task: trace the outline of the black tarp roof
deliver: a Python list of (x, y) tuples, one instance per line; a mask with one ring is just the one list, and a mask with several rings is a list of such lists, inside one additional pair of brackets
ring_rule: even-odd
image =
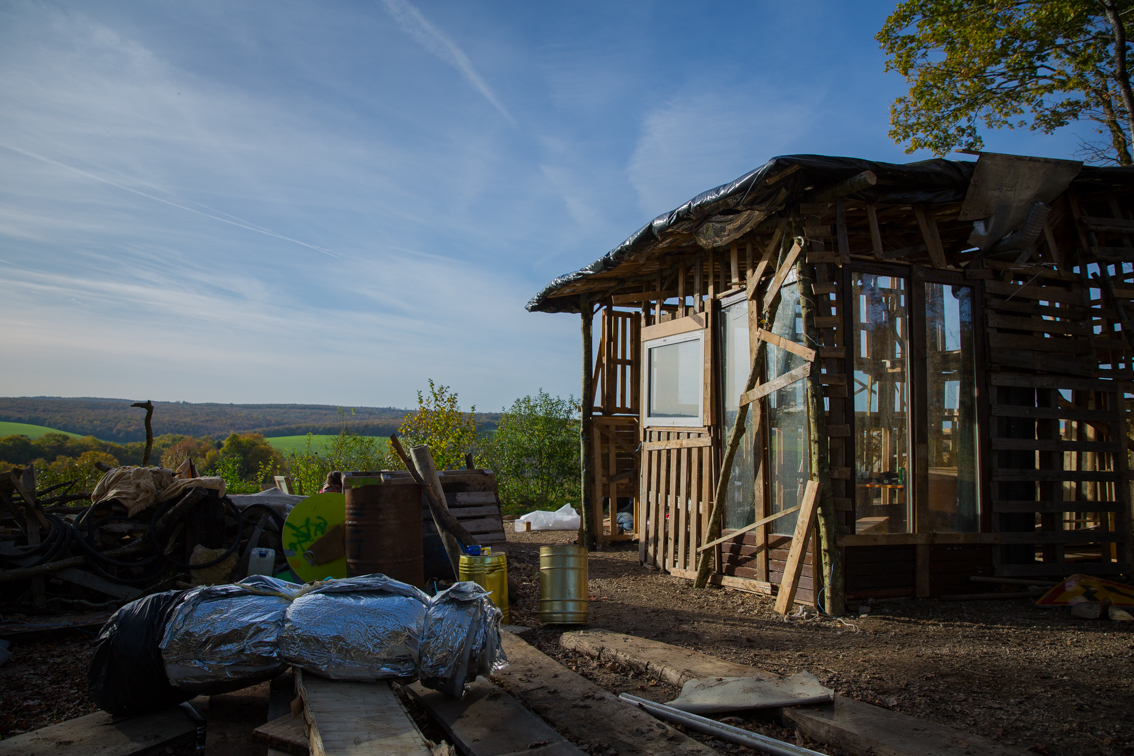
[[(598, 260), (579, 270), (555, 278), (526, 305), (531, 312), (580, 312), (576, 296), (555, 296), (564, 287), (600, 273), (610, 272), (632, 257), (640, 259), (661, 242), (664, 234), (674, 231), (694, 232), (707, 220), (725, 217), (771, 203), (783, 188), (788, 193), (781, 204), (788, 206), (803, 200), (808, 193), (826, 188), (868, 170), (877, 175), (876, 185), (848, 197), (878, 204), (940, 204), (964, 201), (976, 162), (933, 159), (905, 164), (886, 163), (853, 158), (812, 155), (791, 155), (772, 158), (764, 165), (730, 182), (700, 194), (673, 210), (654, 219)], [(1084, 168), (1074, 183), (1134, 183), (1134, 168)], [(792, 173), (770, 185), (766, 182), (793, 167), (797, 166)]]

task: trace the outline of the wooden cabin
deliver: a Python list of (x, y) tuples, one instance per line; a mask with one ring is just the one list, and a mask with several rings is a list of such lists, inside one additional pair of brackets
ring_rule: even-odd
[[(679, 576), (694, 577), (700, 548), (718, 531), (727, 538), (710, 547), (716, 584), (770, 594), (779, 592), (797, 528), (809, 481), (821, 483), (819, 533), (801, 553), (794, 600), (814, 605), (826, 580), (837, 581), (848, 599), (975, 593), (991, 587), (970, 577), (1053, 578), (1078, 573), (1129, 577), (1132, 560), (1127, 414), (1134, 378), (1134, 169), (1086, 167), (1076, 162), (982, 153), (977, 159), (890, 164), (826, 156), (782, 156), (655, 219), (596, 262), (553, 281), (527, 305), (530, 311), (582, 313), (584, 505), (597, 541), (637, 538), (641, 562)], [(734, 424), (743, 414), (744, 430), (729, 470), (722, 472)], [(620, 533), (617, 509), (633, 510), (634, 528)]]

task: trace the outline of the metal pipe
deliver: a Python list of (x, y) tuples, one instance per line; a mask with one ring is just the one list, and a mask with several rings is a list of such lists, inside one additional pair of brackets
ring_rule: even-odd
[(823, 756), (819, 752), (736, 727), (718, 722), (714, 720), (622, 692), (619, 698), (635, 705), (654, 716), (680, 724), (694, 730), (731, 743), (755, 749), (776, 756)]

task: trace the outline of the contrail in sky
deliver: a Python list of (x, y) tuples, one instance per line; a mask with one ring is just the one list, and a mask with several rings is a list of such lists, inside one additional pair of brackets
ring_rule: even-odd
[(39, 154), (5, 143), (0, 141), (0, 146), (16, 153), (60, 167), (91, 179), (138, 195), (165, 204), (249, 231), (297, 244), (333, 257), (342, 257), (338, 253), (271, 231), (230, 215), (230, 219), (209, 213), (150, 194)]
[(443, 61), (452, 65), (515, 127), (516, 121), (500, 102), (492, 90), (476, 71), (466, 53), (461, 49), (447, 36), (430, 23), (408, 0), (383, 0), (386, 10), (404, 31), (428, 51)]

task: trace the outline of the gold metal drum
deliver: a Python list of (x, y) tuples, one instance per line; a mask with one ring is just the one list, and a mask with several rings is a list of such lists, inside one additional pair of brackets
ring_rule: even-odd
[(553, 624), (586, 624), (588, 619), (588, 552), (586, 548), (576, 545), (554, 545), (540, 547), (540, 615), (542, 623)]
[(507, 561), (504, 553), (492, 554), (490, 548), (483, 548), (481, 556), (461, 555), (459, 562), (459, 580), (475, 582), (490, 593), (489, 598), (502, 613), (502, 624), (510, 624), (510, 618), (508, 594)]

